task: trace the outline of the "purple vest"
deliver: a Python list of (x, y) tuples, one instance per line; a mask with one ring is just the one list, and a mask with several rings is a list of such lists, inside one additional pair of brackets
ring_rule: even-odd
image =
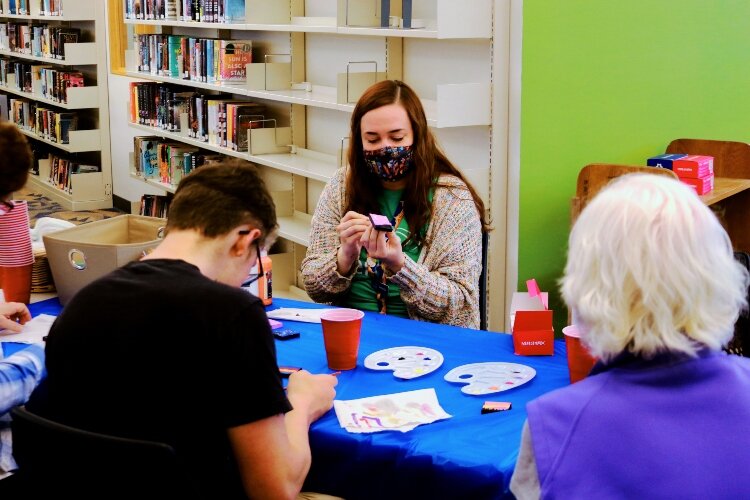
[(680, 355), (663, 355), (648, 361), (628, 355), (621, 356), (605, 366), (596, 365), (591, 376), (573, 385), (547, 394), (529, 403), (527, 408), (533, 446), (543, 498), (624, 498), (733, 498), (750, 498), (750, 481), (747, 476), (750, 465), (750, 359), (703, 350), (696, 359)]

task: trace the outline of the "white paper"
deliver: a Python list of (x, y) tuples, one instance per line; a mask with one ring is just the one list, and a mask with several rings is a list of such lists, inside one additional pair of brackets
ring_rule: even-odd
[(452, 417), (441, 408), (434, 389), (425, 389), (344, 401), (334, 400), (334, 408), (341, 427), (352, 433), (370, 433), (391, 430), (407, 432), (422, 424), (427, 424)]
[(269, 318), (281, 320), (287, 320), (311, 323), (321, 323), (320, 317), (324, 312), (333, 309), (331, 308), (317, 308), (313, 309), (295, 308), (280, 308), (266, 312)]
[(56, 317), (52, 315), (42, 314), (35, 317), (24, 325), (21, 333), (13, 333), (8, 330), (4, 330), (0, 331), (0, 342), (13, 342), (33, 344), (43, 343), (43, 339), (48, 333)]

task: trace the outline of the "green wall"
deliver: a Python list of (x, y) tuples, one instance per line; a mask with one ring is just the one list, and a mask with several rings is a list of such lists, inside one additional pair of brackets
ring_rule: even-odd
[(555, 309), (556, 333), (565, 324), (567, 312), (559, 299), (557, 282), (564, 268), (570, 219), (570, 200), (574, 193), (578, 170), (587, 164), (596, 162), (644, 164), (647, 157), (662, 153), (670, 140), (680, 137), (750, 141), (750, 0), (524, 0), (523, 25), (519, 262), (519, 290), (525, 290), (525, 280), (535, 276), (543, 290), (554, 292), (550, 302)]

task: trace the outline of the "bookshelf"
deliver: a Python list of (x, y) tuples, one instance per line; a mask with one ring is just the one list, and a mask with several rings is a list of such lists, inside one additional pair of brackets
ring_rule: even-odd
[(0, 94), (6, 94), (9, 99), (21, 98), (56, 111), (73, 111), (79, 118), (80, 130), (70, 130), (68, 143), (56, 142), (38, 135), (34, 131), (19, 127), (21, 131), (34, 142), (43, 143), (51, 154), (68, 157), (82, 164), (100, 165), (101, 172), (71, 173), (68, 185), (62, 188), (50, 181), (50, 166), (47, 158), (39, 158), (39, 175), (29, 175), (28, 188), (41, 193), (58, 203), (67, 210), (89, 210), (112, 207), (112, 192), (108, 99), (107, 87), (106, 14), (102, 2), (92, 2), (88, 0), (65, 0), (62, 13), (42, 12), (43, 0), (28, 0), (29, 14), (10, 14), (9, 0), (0, 0), (1, 7), (0, 22), (33, 26), (46, 25), (80, 30), (80, 42), (64, 44), (65, 59), (38, 56), (4, 49), (0, 51), (0, 57), (30, 64), (42, 64), (61, 71), (77, 71), (84, 75), (85, 87), (68, 87), (66, 103), (43, 96), (39, 87), (35, 85), (30, 92), (15, 87), (15, 74), (9, 74), (7, 83), (0, 85)]
[[(499, 139), (493, 137), (493, 123), (508, 121), (492, 113), (504, 114), (504, 103), (492, 105), (498, 96), (493, 89), (493, 67), (501, 58), (492, 52), (507, 49), (509, 15), (493, 0), (413, 0), (412, 28), (395, 27), (404, 17), (402, 1), (391, 1), (389, 27), (379, 27), (381, 2), (357, 0), (245, 0), (245, 22), (223, 23), (186, 21), (178, 19), (155, 20), (129, 19), (123, 2), (116, 16), (123, 17), (124, 27), (138, 33), (253, 40), (253, 62), (247, 66), (248, 82), (227, 84), (188, 80), (138, 71), (139, 56), (131, 46), (111, 59), (123, 61), (124, 68), (112, 71), (138, 81), (170, 84), (185, 90), (221, 94), (265, 104), (269, 116), (277, 119), (279, 130), (289, 128), (290, 140), (277, 149), (255, 130), (250, 130), (251, 141), (264, 153), (235, 151), (190, 137), (184, 132), (172, 132), (141, 124), (128, 124), (139, 135), (151, 135), (254, 162), (259, 165), (276, 202), (280, 228), (280, 241), (273, 250), (274, 268), (274, 295), (306, 300), (298, 271), (309, 240), (310, 223), (320, 192), (342, 163), (351, 114), (360, 92), (377, 78), (401, 79), (413, 87), (422, 98), (429, 124), (449, 157), (463, 170), (490, 208), (490, 168), (497, 168), (504, 173), (506, 159), (501, 150), (494, 159), (490, 152)], [(146, 185), (173, 193), (174, 188), (155, 179), (144, 179), (134, 172), (131, 152), (131, 176)], [(491, 298), (498, 306), (497, 328), (502, 329), (504, 300), (502, 291)], [(499, 15), (505, 21), (496, 27), (495, 20)], [(498, 97), (507, 100), (507, 93)]]

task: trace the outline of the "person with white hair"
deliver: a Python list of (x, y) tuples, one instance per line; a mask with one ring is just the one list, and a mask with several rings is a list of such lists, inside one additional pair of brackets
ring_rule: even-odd
[(721, 349), (732, 337), (735, 320), (747, 305), (748, 273), (734, 258), (731, 241), (715, 216), (689, 187), (673, 179), (647, 174), (632, 174), (618, 178), (599, 193), (584, 209), (570, 233), (567, 265), (561, 283), (562, 293), (584, 342), (599, 361), (588, 378), (538, 398), (527, 405), (528, 419), (523, 428), (520, 452), (510, 489), (519, 498), (633, 498), (646, 495), (650, 498), (749, 498), (750, 484), (742, 479), (750, 459), (750, 359), (726, 354)]

